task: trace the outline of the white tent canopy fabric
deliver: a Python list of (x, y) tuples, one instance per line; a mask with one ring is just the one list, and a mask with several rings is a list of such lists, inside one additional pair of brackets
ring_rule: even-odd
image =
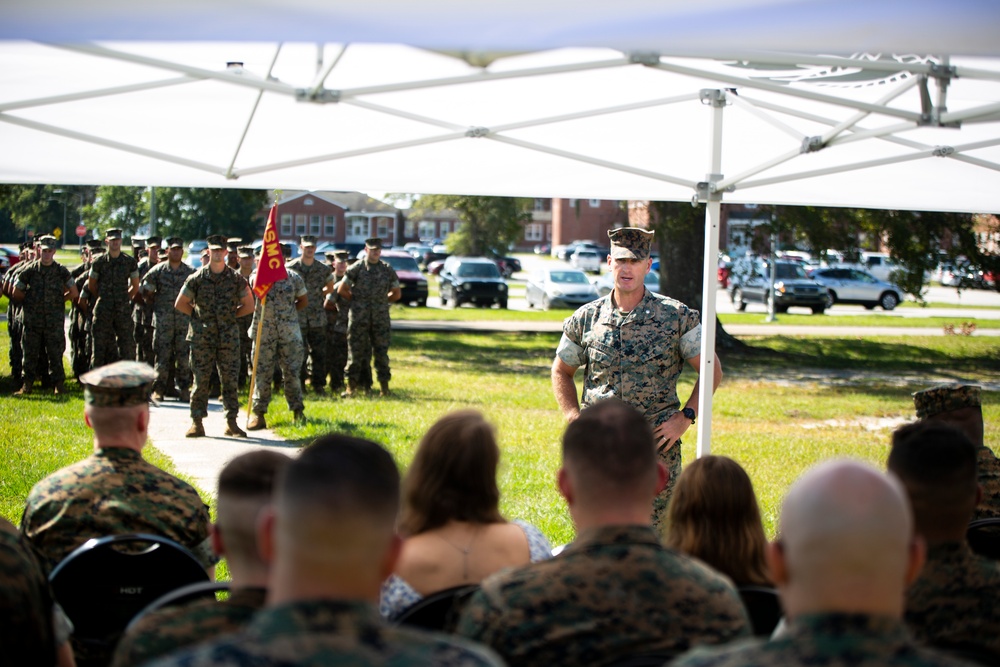
[[(182, 0), (170, 3), (45, 0), (4, 6), (0, 30), (0, 102), (0, 182), (359, 190), (707, 202), (704, 321), (714, 322), (714, 279), (720, 201), (959, 211), (1000, 212), (1000, 63), (996, 38), (1000, 9), (992, 0), (918, 1), (715, 0), (711, 2), (628, 0), (603, 5), (563, 0), (456, 2), (269, 0), (246, 4)], [(704, 382), (698, 448), (708, 452), (712, 394)], [(710, 377), (714, 329), (705, 327), (701, 373)]]

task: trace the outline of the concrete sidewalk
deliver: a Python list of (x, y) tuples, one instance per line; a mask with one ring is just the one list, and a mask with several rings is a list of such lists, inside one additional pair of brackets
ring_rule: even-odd
[[(199, 488), (214, 497), (216, 493), (218, 475), (222, 468), (233, 458), (246, 452), (262, 449), (268, 449), (294, 456), (298, 451), (298, 446), (287, 442), (268, 429), (248, 433), (248, 438), (223, 437), (226, 421), (220, 400), (209, 401), (209, 416), (203, 421), (207, 436), (198, 438), (188, 438), (184, 435), (191, 423), (189, 404), (168, 399), (158, 405), (151, 405), (149, 437), (155, 447), (171, 458), (179, 471), (192, 478)], [(246, 419), (245, 412), (241, 411), (237, 421), (245, 430)]]

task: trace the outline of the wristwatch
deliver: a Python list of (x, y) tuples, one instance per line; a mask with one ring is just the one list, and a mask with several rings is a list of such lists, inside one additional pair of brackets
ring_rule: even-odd
[(690, 419), (692, 425), (696, 423), (696, 414), (693, 408), (685, 407), (682, 411), (682, 413), (686, 418)]

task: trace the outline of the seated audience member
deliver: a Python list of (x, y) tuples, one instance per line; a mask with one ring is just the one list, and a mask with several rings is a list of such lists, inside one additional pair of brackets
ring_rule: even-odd
[(276, 488), (273, 508), (264, 512), (259, 528), (262, 555), (270, 565), (267, 603), (242, 632), (194, 647), (152, 663), (151, 667), (189, 667), (249, 665), (271, 667), (298, 665), (350, 665), (359, 667), (389, 665), (491, 666), (501, 664), (489, 650), (456, 638), (387, 625), (376, 607), (381, 584), (392, 571), (401, 545), (395, 531), (399, 501), (399, 474), (391, 455), (375, 443), (347, 436), (327, 435), (315, 441), (285, 467)]
[(944, 384), (914, 393), (913, 397), (917, 419), (946, 423), (959, 429), (970, 439), (977, 450), (978, 481), (982, 488), (982, 497), (971, 519), (1000, 518), (1000, 460), (984, 442), (984, 423), (982, 413), (980, 387), (974, 385)]
[(668, 511), (668, 533), (665, 542), (666, 546), (701, 560), (729, 577), (737, 585), (771, 586), (765, 555), (767, 543), (752, 482), (742, 467), (732, 459), (720, 456), (705, 456), (685, 466), (675, 487)]
[(48, 583), (30, 549), (13, 525), (5, 519), (0, 518), (0, 618), (5, 619), (0, 625), (0, 646), (5, 664), (18, 665), (73, 667), (75, 660), (68, 642), (68, 629), (64, 624), (64, 617), (57, 610)]
[(421, 441), (403, 484), (403, 502), (400, 530), (405, 539), (395, 572), (383, 586), (381, 609), (383, 615), (391, 617), (432, 593), (457, 586), (481, 582), (484, 577), (505, 567), (517, 566), (549, 558), (552, 548), (538, 529), (522, 521), (507, 522), (498, 509), (500, 494), (496, 479), (500, 455), (493, 428), (478, 411), (462, 410), (443, 416), (428, 431)]
[(788, 625), (781, 637), (740, 642), (721, 648), (699, 648), (671, 664), (682, 667), (749, 667), (758, 665), (872, 667), (941, 667), (965, 664), (916, 645), (902, 621), (904, 589), (915, 579), (924, 560), (923, 541), (914, 535), (912, 518), (905, 493), (899, 481), (859, 462), (833, 461), (814, 467), (793, 484), (784, 500), (780, 524), (781, 539), (768, 546), (770, 573), (781, 595)]
[(220, 473), (218, 484), (217, 521), (212, 527), (212, 543), (215, 553), (226, 560), (231, 577), (230, 594), (227, 600), (202, 599), (187, 605), (163, 608), (145, 615), (123, 636), (116, 649), (112, 667), (137, 667), (153, 659), (186, 647), (241, 630), (265, 603), (268, 566), (261, 558), (257, 538), (257, 522), (262, 510), (270, 504), (275, 479), (290, 459), (281, 453), (259, 450), (240, 455), (227, 463)]
[(148, 404), (156, 374), (146, 363), (121, 361), (98, 368), (79, 377), (84, 387), (84, 419), (94, 432), (94, 455), (53, 473), (37, 483), (29, 494), (20, 529), (32, 546), (46, 575), (66, 556), (89, 539), (128, 533), (148, 533), (172, 539), (191, 550), (210, 571), (217, 560), (210, 547), (208, 509), (192, 486), (145, 461), (141, 452), (146, 443), (150, 414)]
[(750, 634), (749, 623), (737, 592), (726, 578), (700, 562), (662, 546), (651, 524), (650, 510), (653, 500), (666, 483), (667, 469), (657, 459), (652, 428), (636, 409), (616, 399), (607, 399), (585, 409), (566, 427), (562, 448), (563, 465), (558, 474), (558, 485), (576, 527), (577, 537), (557, 558), (490, 575), (465, 606), (458, 623), (458, 633), (491, 646), (512, 666), (595, 666), (611, 664), (623, 657), (654, 653), (666, 660), (696, 645), (724, 643)]
[(901, 427), (893, 435), (887, 468), (902, 481), (912, 505), (917, 531), (927, 542), (927, 561), (919, 577), (908, 590), (906, 596), (905, 620), (917, 640), (939, 648), (972, 649), (992, 654), (991, 664), (1000, 665), (1000, 562), (978, 556), (972, 552), (965, 540), (966, 527), (982, 493), (976, 477), (976, 446), (957, 429), (945, 424), (927, 421)]

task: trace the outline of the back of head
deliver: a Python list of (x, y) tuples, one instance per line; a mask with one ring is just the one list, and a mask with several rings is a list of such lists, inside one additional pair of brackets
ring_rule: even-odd
[(251, 563), (262, 566), (257, 540), (257, 522), (262, 509), (271, 503), (273, 491), (280, 473), (290, 460), (286, 455), (270, 451), (260, 450), (238, 456), (226, 464), (219, 475), (216, 530), (222, 534), (227, 558), (232, 569), (234, 561), (240, 564)]
[(897, 480), (859, 462), (834, 461), (822, 464), (806, 472), (791, 487), (782, 505), (780, 542), (787, 572), (784, 578), (786, 610), (793, 614), (805, 607), (812, 610), (867, 612), (900, 606), (906, 582), (912, 539), (912, 520), (904, 490)]
[(958, 428), (970, 439), (975, 446), (982, 446), (984, 442), (984, 428), (981, 404), (981, 390), (980, 386), (953, 383), (934, 386), (912, 394), (918, 419), (946, 423)]
[(578, 502), (582, 505), (599, 505), (620, 502), (651, 501), (657, 490), (657, 461), (652, 428), (642, 415), (633, 407), (617, 399), (607, 399), (584, 409), (576, 420), (570, 423), (564, 433), (562, 447), (563, 467), (573, 480)]
[(961, 539), (974, 511), (977, 499), (977, 450), (971, 440), (958, 429), (945, 423), (933, 421), (922, 421), (900, 427), (893, 433), (892, 446), (887, 463), (888, 469), (902, 481), (913, 509), (917, 530), (932, 542)]
[(317, 439), (285, 467), (275, 491), (277, 560), (286, 557), (300, 564), (321, 568), (360, 565), (367, 566), (379, 557), (393, 539), (399, 503), (399, 474), (391, 455), (379, 445), (371, 441), (343, 435), (331, 434)]
[(490, 523), (504, 521), (498, 509), (500, 495), (496, 480), (500, 454), (496, 441), (494, 429), (478, 411), (462, 410), (444, 416), (431, 426), (421, 441), (403, 484), (404, 500), (400, 528), (405, 535), (414, 535), (436, 528), (454, 520), (475, 523)]
[(668, 546), (698, 558), (730, 577), (737, 585), (769, 585), (770, 580), (765, 559), (766, 539), (757, 502), (751, 480), (742, 467), (730, 458), (718, 456), (706, 456), (686, 465), (675, 486), (668, 512), (669, 531), (666, 540)]

